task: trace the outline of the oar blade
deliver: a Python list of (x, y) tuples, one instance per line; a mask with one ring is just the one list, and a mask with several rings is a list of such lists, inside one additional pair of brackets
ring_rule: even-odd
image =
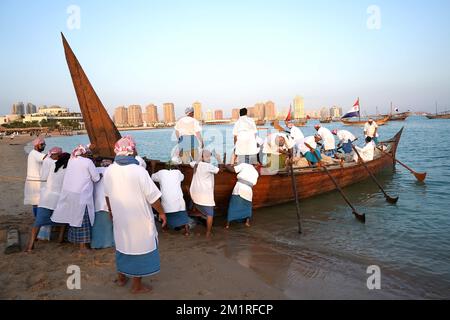
[(362, 223), (366, 224), (365, 223), (366, 221), (366, 217), (365, 214), (361, 214), (355, 211), (353, 211), (353, 213), (356, 219)]
[(386, 196), (386, 201), (392, 204), (396, 204), (398, 202), (399, 198), (400, 197), (395, 197), (395, 198), (388, 196)]
[(414, 175), (419, 182), (424, 182), (426, 178), (427, 174), (428, 173), (416, 173), (418, 172), (414, 173)]

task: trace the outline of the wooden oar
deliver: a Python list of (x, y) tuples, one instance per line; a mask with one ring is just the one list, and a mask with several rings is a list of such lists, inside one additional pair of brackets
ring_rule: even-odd
[(378, 147), (376, 148), (382, 152), (382, 153), (387, 155), (393, 159), (398, 163), (404, 167), (414, 175), (418, 181), (422, 182), (426, 179), (427, 173), (420, 173), (416, 172), (406, 165), (399, 160), (393, 157), (392, 155)]
[[(339, 185), (336, 180), (325, 166), (321, 166), (328, 175), (333, 182), (336, 187), (336, 188), (340, 193), (344, 199), (351, 208), (353, 213), (357, 220), (358, 220), (363, 223), (366, 221), (365, 214), (361, 214), (357, 212), (355, 208), (345, 194)], [(312, 148), (309, 144), (305, 143), (305, 144), (310, 150), (320, 164), (320, 160), (316, 153), (316, 150)]]
[(373, 174), (370, 170), (367, 165), (362, 158), (359, 153), (355, 146), (352, 146), (353, 149), (357, 155), (360, 161), (363, 165), (371, 177), (372, 179), (378, 186), (384, 195), (387, 202), (394, 204), (398, 202), (399, 197), (394, 198), (389, 196), (385, 191), (381, 185)]
[(300, 205), (297, 188), (297, 185), (294, 173), (293, 164), (292, 165), (293, 156), (291, 152), (289, 160), (289, 164), (292, 186), (293, 192), (295, 197), (296, 205), (296, 210), (298, 225), (298, 231), (300, 235), (302, 233), (301, 220), (300, 209)]

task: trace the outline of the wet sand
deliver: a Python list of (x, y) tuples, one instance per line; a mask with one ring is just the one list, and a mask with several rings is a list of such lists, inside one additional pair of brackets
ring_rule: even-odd
[[(114, 250), (93, 250), (85, 256), (80, 256), (75, 246), (68, 243), (38, 242), (32, 254), (19, 253), (4, 256), (6, 230), (12, 226), (20, 228), (23, 248), (27, 240), (30, 227), (33, 221), (31, 207), (23, 205), (23, 189), (26, 172), (26, 155), (23, 147), (30, 141), (31, 137), (18, 137), (13, 140), (7, 139), (0, 140), (1, 169), (0, 180), (0, 270), (0, 299), (222, 299), (375, 299), (404, 297), (400, 291), (369, 291), (366, 286), (365, 270), (360, 266), (349, 261), (335, 269), (310, 268), (319, 256), (305, 249), (305, 261), (299, 261), (265, 239), (270, 236), (239, 226), (229, 231), (222, 229), (223, 217), (216, 220), (214, 237), (210, 241), (203, 238), (204, 227), (200, 225), (195, 227), (191, 236), (187, 237), (175, 232), (160, 233), (161, 272), (155, 276), (145, 279), (145, 283), (153, 287), (153, 293), (137, 296), (128, 293), (130, 286), (119, 288), (113, 282), (115, 275)], [(68, 290), (66, 283), (68, 276), (67, 267), (71, 265), (78, 265), (81, 270), (81, 290)], [(358, 276), (353, 276), (351, 272), (339, 272), (344, 269), (357, 271)], [(257, 216), (254, 223), (259, 224)]]

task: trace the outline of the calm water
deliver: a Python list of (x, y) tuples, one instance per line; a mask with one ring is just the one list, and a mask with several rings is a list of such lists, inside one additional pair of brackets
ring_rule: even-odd
[[(404, 125), (405, 129), (397, 156), (417, 171), (425, 171), (429, 174), (425, 183), (418, 183), (410, 173), (398, 165), (394, 173), (390, 170), (377, 176), (389, 194), (401, 196), (397, 205), (388, 205), (374, 183), (368, 180), (344, 189), (360, 212), (366, 213), (367, 221), (364, 226), (356, 221), (338, 193), (334, 192), (301, 202), (301, 207), (304, 233), (300, 236), (297, 232), (295, 206), (291, 204), (260, 210), (255, 213), (254, 227), (249, 230), (239, 227), (225, 236), (226, 240), (220, 248), (230, 257), (259, 273), (263, 278), (284, 290), (287, 295), (296, 298), (299, 288), (296, 280), (300, 275), (315, 279), (332, 279), (332, 274), (337, 271), (358, 281), (365, 287), (367, 265), (379, 265), (382, 272), (382, 288), (394, 297), (435, 298), (450, 298), (450, 157), (450, 120), (430, 120), (420, 117), (411, 117), (405, 122), (392, 122), (380, 129), (381, 138), (390, 138)], [(174, 143), (171, 139), (172, 130), (163, 130), (131, 132), (137, 141), (140, 154), (155, 159), (168, 160)], [(224, 147), (222, 136), (226, 133), (227, 151), (231, 155), (231, 126), (204, 127), (206, 140), (211, 148), (221, 152)], [(88, 143), (86, 135), (48, 139), (48, 147), (59, 145), (70, 151), (77, 143)], [(303, 132), (308, 135), (314, 132), (313, 126), (314, 122), (310, 122)], [(363, 128), (349, 127), (350, 131), (361, 137)], [(331, 128), (342, 126), (334, 123), (325, 126)], [(263, 136), (267, 133), (261, 130)]]

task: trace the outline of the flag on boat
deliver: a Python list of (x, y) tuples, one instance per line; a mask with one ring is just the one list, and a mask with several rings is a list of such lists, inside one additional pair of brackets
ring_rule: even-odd
[(292, 105), (290, 105), (289, 111), (288, 113), (285, 121), (291, 121), (292, 119)]
[(353, 106), (352, 109), (347, 112), (342, 118), (344, 119), (345, 118), (359, 117), (360, 115), (360, 106), (359, 97)]

